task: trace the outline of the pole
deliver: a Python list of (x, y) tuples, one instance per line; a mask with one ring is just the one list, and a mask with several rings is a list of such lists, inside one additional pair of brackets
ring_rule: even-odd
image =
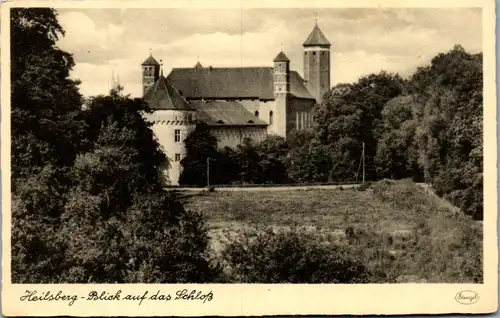
[(365, 183), (365, 144), (364, 142), (362, 143), (363, 147), (362, 155), (363, 169), (363, 183)]
[(207, 186), (210, 186), (210, 178), (209, 173), (210, 175), (210, 170), (209, 165), (210, 159), (211, 158), (207, 157)]

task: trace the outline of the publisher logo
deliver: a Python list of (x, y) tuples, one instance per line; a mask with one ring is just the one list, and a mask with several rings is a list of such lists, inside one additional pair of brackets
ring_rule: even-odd
[(464, 290), (466, 291), (461, 291), (455, 295), (455, 300), (459, 303), (465, 305), (470, 305), (476, 303), (479, 299), (480, 298), (477, 292), (472, 291), (468, 290)]

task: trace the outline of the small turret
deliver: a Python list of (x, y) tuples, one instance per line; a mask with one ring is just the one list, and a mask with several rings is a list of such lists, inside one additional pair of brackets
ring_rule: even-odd
[(286, 94), (290, 92), (290, 61), (282, 50), (279, 53), (273, 61), (274, 63), (274, 67), (273, 71), (274, 75), (274, 94), (276, 98), (286, 96)]
[(150, 52), (150, 56), (141, 64), (142, 68), (143, 97), (159, 78), (160, 74), (160, 63), (157, 62), (152, 55), (152, 52)]

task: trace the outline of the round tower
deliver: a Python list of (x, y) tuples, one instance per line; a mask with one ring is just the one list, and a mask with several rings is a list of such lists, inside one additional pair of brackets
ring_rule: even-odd
[(315, 26), (304, 43), (303, 42), (304, 54), (304, 77), (305, 83), (311, 95), (315, 98), (318, 103), (321, 103), (324, 95), (330, 88), (330, 49), (331, 45), (329, 41), (328, 41), (316, 22)]
[(191, 131), (195, 129), (197, 112), (195, 107), (185, 100), (181, 95), (161, 73), (159, 78), (147, 92), (144, 98), (153, 112), (149, 114), (144, 114), (147, 120), (153, 123), (152, 129), (159, 143), (169, 159), (170, 163), (170, 168), (164, 171), (168, 180), (171, 185), (177, 185), (180, 175), (182, 167), (180, 161), (185, 157), (186, 153), (184, 145), (184, 141)]

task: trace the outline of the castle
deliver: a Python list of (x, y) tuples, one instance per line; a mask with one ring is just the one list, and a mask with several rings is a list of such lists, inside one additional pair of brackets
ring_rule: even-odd
[(257, 142), (265, 139), (268, 134), (272, 134), (287, 137), (291, 131), (304, 129), (310, 127), (312, 122), (312, 109), (315, 104), (321, 102), (324, 94), (330, 89), (330, 44), (316, 23), (303, 45), (303, 60), (304, 78), (290, 68), (290, 61), (282, 50), (273, 60), (273, 67), (237, 67), (229, 68), (203, 67), (199, 62), (192, 68), (174, 68), (167, 77), (163, 76), (160, 63), (151, 55), (142, 63), (143, 98), (154, 112), (145, 116), (153, 123), (152, 129), (171, 161), (168, 177), (172, 185), (178, 184), (181, 168), (180, 161), (185, 154), (183, 141), (198, 122), (205, 122), (217, 138), (219, 147), (235, 147), (247, 137)]

